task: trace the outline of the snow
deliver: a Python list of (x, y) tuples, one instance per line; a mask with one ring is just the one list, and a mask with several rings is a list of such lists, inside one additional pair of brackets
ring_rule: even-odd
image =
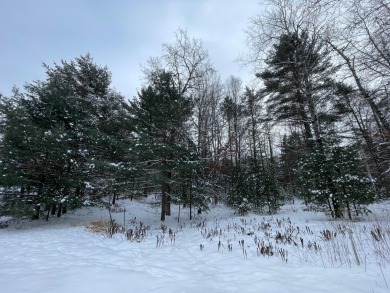
[[(188, 209), (181, 209), (180, 222), (177, 222), (178, 212), (177, 206), (172, 207), (173, 214), (163, 224), (159, 220), (159, 209), (152, 196), (146, 200), (122, 201), (112, 213), (118, 223), (125, 223), (126, 227), (134, 230), (142, 224), (145, 229), (145, 236), (128, 242), (123, 233), (117, 233), (111, 238), (104, 234), (91, 232), (85, 226), (93, 220), (108, 220), (108, 210), (91, 207), (67, 214), (60, 218), (50, 218), (49, 222), (33, 221), (21, 224), (13, 223), (8, 228), (0, 230), (0, 289), (2, 293), (27, 292), (67, 292), (216, 292), (389, 292), (390, 278), (390, 263), (375, 252), (375, 247), (361, 233), (359, 237), (355, 237), (359, 255), (363, 256), (362, 248), (366, 249), (361, 265), (357, 265), (352, 254), (341, 252), (341, 262), (327, 255), (338, 242), (343, 249), (351, 250), (349, 238), (337, 236), (334, 242), (320, 239), (320, 231), (342, 226), (349, 227), (355, 232), (367, 230), (369, 236), (371, 226), (380, 224), (390, 212), (389, 204), (374, 205), (375, 213), (360, 222), (334, 222), (321, 213), (303, 212), (300, 204), (286, 205), (279, 214), (272, 216), (250, 214), (244, 217), (235, 215), (233, 211), (221, 205), (211, 208), (210, 213), (199, 215), (192, 221), (188, 220)], [(294, 231), (295, 240), (303, 239), (305, 243), (316, 240), (322, 248), (321, 252), (300, 248), (301, 244), (275, 243), (275, 234), (299, 226), (300, 232)], [(273, 243), (276, 253), (272, 256), (258, 255), (256, 240)], [(276, 246), (289, 252), (287, 261), (277, 254)], [(168, 228), (175, 234), (175, 240), (169, 237)], [(244, 249), (239, 243), (244, 239)], [(156, 243), (158, 238), (163, 240), (160, 244)], [(232, 252), (228, 248), (228, 244), (232, 244)], [(163, 233), (162, 224), (167, 228)], [(123, 206), (126, 210), (124, 220)]]

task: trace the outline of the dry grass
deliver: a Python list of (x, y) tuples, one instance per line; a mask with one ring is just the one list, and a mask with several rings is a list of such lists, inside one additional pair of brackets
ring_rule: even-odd
[(110, 221), (108, 220), (96, 220), (88, 223), (87, 223), (85, 227), (92, 232), (97, 233), (106, 233), (110, 226)]
[[(251, 219), (241, 218), (240, 220), (226, 223), (216, 220), (209, 223), (205, 221), (194, 223), (191, 226), (197, 229), (201, 236), (210, 243), (218, 243), (217, 252), (223, 252), (227, 246), (230, 253), (232, 249), (232, 239), (240, 239), (239, 245), (243, 250), (245, 258), (249, 255), (257, 256), (278, 257), (286, 264), (290, 259), (297, 258), (303, 262), (309, 262), (315, 264), (321, 264), (325, 267), (356, 266), (371, 264), (378, 264), (385, 266), (390, 264), (390, 228), (389, 221), (380, 221), (370, 224), (352, 221), (330, 221), (324, 224), (328, 227), (299, 226), (294, 224), (289, 218), (255, 218)], [(201, 243), (201, 250), (208, 246)]]
[[(378, 264), (382, 266), (390, 265), (390, 223), (388, 219), (382, 219), (372, 222), (360, 222), (344, 220), (324, 222), (322, 227), (315, 223), (299, 224), (293, 223), (290, 218), (262, 217), (244, 217), (226, 222), (220, 219), (215, 219), (209, 222), (205, 219), (201, 220), (196, 220), (190, 223), (191, 228), (197, 230), (205, 242), (199, 245), (201, 251), (212, 245), (218, 253), (233, 252), (233, 243), (238, 243), (245, 258), (255, 256), (277, 257), (286, 263), (291, 260), (297, 259), (302, 262), (309, 262), (315, 264), (321, 264), (325, 267), (356, 266), (372, 264)], [(151, 229), (135, 219), (128, 221), (127, 230), (115, 222), (104, 220), (92, 221), (85, 225), (88, 230), (109, 237), (116, 233), (122, 233), (128, 241), (141, 242), (154, 234), (157, 238), (156, 247), (164, 246), (169, 243), (174, 245), (182, 229), (185, 225), (175, 231), (163, 224), (156, 229), (160, 232), (157, 236)], [(167, 234), (169, 230), (169, 240)]]

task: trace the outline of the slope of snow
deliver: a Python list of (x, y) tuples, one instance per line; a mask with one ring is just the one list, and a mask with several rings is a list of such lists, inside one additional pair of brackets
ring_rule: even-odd
[[(144, 236), (128, 241), (123, 233), (117, 233), (111, 238), (101, 233), (90, 232), (84, 225), (93, 220), (108, 219), (108, 211), (95, 208), (85, 209), (56, 218), (51, 218), (48, 223), (41, 221), (30, 222), (0, 230), (0, 291), (4, 293), (25, 292), (95, 292), (296, 292), (389, 292), (390, 264), (377, 253), (366, 238), (355, 238), (361, 264), (356, 263), (349, 240), (348, 235), (334, 237), (333, 241), (325, 241), (319, 237), (324, 230), (336, 231), (342, 224), (331, 221), (321, 214), (302, 212), (299, 205), (287, 205), (280, 214), (273, 216), (249, 215), (245, 217), (236, 216), (230, 209), (222, 206), (213, 207), (208, 214), (199, 215), (191, 223), (187, 218), (189, 209), (181, 209), (181, 222), (177, 223), (178, 209), (174, 207), (172, 216), (164, 223), (168, 230), (164, 233), (159, 220), (159, 211), (157, 206), (145, 201), (123, 201), (118, 205), (127, 207), (125, 213), (119, 210), (113, 214), (117, 222), (135, 231), (142, 224)], [(388, 215), (389, 206), (378, 205), (376, 214), (361, 222), (349, 223), (354, 230), (366, 229), (370, 233), (370, 227), (377, 224), (381, 215)], [(292, 243), (281, 240), (277, 243), (275, 236), (278, 232), (289, 231), (294, 228)], [(258, 247), (273, 244), (273, 255), (260, 254)], [(329, 253), (336, 245), (340, 251), (340, 259)], [(322, 247), (318, 250), (306, 248), (316, 241)], [(282, 257), (282, 251), (287, 251), (288, 256)], [(304, 242), (303, 249), (300, 242), (301, 237)], [(169, 238), (169, 228), (172, 232)]]

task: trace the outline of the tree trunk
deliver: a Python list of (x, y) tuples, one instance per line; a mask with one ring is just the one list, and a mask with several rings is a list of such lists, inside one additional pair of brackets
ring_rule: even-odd
[[(381, 185), (387, 188), (386, 185), (387, 179), (385, 175), (384, 176), (386, 169), (380, 163), (380, 159), (377, 151), (375, 148), (374, 141), (370, 135), (368, 130), (364, 123), (356, 112), (352, 107), (350, 99), (346, 96), (344, 98), (351, 112), (358, 127), (360, 133), (366, 143), (367, 148), (370, 156), (375, 166), (376, 171), (378, 175), (377, 175), (380, 181)], [(372, 180), (372, 176), (370, 170), (367, 160), (363, 158), (364, 163), (366, 168), (368, 177)], [(357, 132), (355, 135), (357, 136)], [(357, 139), (358, 142), (358, 138)]]
[(177, 206), (179, 206), (178, 209), (179, 207), (178, 216), (178, 224), (180, 221), (180, 215), (181, 209), (180, 208), (180, 204)]
[(314, 132), (314, 136), (317, 144), (321, 145), (322, 144), (321, 139), (321, 133), (320, 124), (318, 118), (317, 112), (314, 104), (311, 97), (308, 97), (308, 105), (311, 118), (312, 127)]
[(57, 213), (57, 217), (60, 217), (62, 213), (62, 204), (59, 204), (58, 207)]
[(388, 132), (390, 132), (390, 122), (386, 118), (382, 111), (375, 102), (373, 98), (369, 93), (364, 87), (359, 76), (358, 76), (354, 65), (354, 61), (345, 55), (345, 53), (332, 43), (333, 42), (328, 41), (331, 47), (343, 58), (352, 74), (359, 91), (364, 100), (368, 103), (373, 113), (374, 119), (375, 119), (379, 129), (381, 131), (383, 127)]
[(169, 183), (172, 177), (172, 172), (170, 171), (168, 172), (167, 173), (167, 178), (168, 182), (166, 184), (166, 190), (167, 194), (166, 199), (166, 205), (165, 212), (167, 216), (170, 216), (171, 214), (171, 187)]
[(339, 218), (338, 219), (343, 217), (343, 215), (341, 207), (337, 200), (336, 200), (332, 198), (332, 202), (335, 218)]
[(334, 212), (332, 208), (331, 202), (330, 201), (328, 197), (327, 200), (329, 210), (331, 213), (332, 218), (335, 218)]
[(355, 202), (353, 202), (353, 204), (355, 212), (356, 217), (360, 216), (359, 215), (359, 213)]
[(349, 219), (352, 220), (352, 216), (349, 202), (347, 199), (346, 203), (347, 207), (347, 211)]
[[(352, 220), (352, 216), (351, 212), (350, 205), (348, 198), (348, 195), (345, 187), (343, 184), (342, 188), (343, 190), (343, 194), (344, 194), (346, 201), (345, 199), (347, 210), (348, 217), (351, 221)], [(340, 177), (341, 175), (341, 174), (339, 170), (338, 171)]]
[(56, 203), (52, 203), (51, 208), (51, 215), (55, 215), (56, 213)]
[[(168, 216), (172, 215), (171, 214), (171, 196), (169, 194), (169, 190), (168, 193), (166, 196), (166, 203), (165, 214)], [(170, 189), (169, 187), (168, 190)]]
[(302, 96), (301, 97), (301, 93), (299, 93), (298, 97), (297, 97), (299, 105), (299, 114), (302, 120), (302, 124), (303, 124), (305, 136), (308, 141), (310, 141), (313, 137), (312, 131), (310, 125), (309, 119), (306, 112)]
[(38, 220), (39, 218), (40, 210), (41, 206), (39, 205), (40, 204), (36, 205), (34, 209), (34, 213), (32, 217), (32, 220)]
[(189, 214), (189, 219), (192, 220), (192, 186), (190, 186), (190, 190), (189, 201), (189, 210), (190, 216)]
[(162, 191), (161, 208), (161, 215), (160, 219), (161, 221), (165, 221), (166, 211), (166, 200), (167, 202), (166, 195), (166, 183), (164, 182), (161, 187)]

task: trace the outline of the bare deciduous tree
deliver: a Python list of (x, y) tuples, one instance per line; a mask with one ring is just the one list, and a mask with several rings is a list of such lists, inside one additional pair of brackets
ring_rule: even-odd
[(176, 40), (173, 44), (165, 43), (163, 45), (163, 55), (160, 57), (153, 57), (148, 60), (147, 65), (144, 69), (144, 73), (147, 79), (155, 72), (163, 69), (168, 72), (171, 72), (174, 78), (175, 86), (182, 96), (192, 90), (196, 89), (203, 78), (210, 72), (214, 71), (209, 60), (208, 52), (203, 47), (201, 40), (189, 37), (186, 31), (180, 28), (175, 34)]

